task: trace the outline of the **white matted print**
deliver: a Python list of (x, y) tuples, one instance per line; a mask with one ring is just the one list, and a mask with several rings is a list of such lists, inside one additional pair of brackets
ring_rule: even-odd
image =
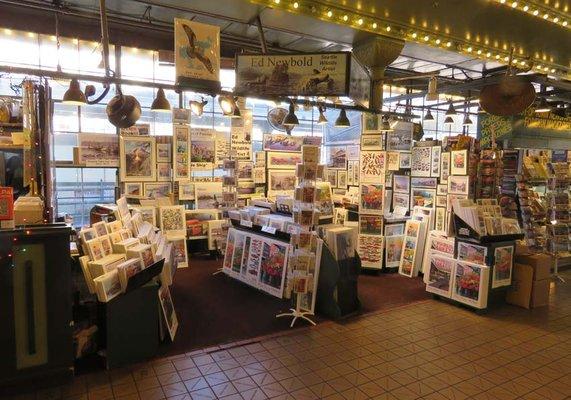
[(173, 233), (186, 234), (186, 223), (185, 210), (184, 206), (167, 206), (161, 207), (159, 209), (160, 229), (165, 233)]
[(411, 175), (421, 177), (431, 177), (431, 147), (415, 147), (412, 149), (411, 164)]
[(433, 146), (431, 149), (431, 176), (434, 177), (438, 178), (440, 176), (441, 156), (442, 150), (441, 146)]
[(513, 257), (514, 253), (514, 246), (505, 246), (501, 247), (494, 248), (494, 262), (492, 280), (492, 289), (510, 285), (512, 280)]
[(385, 268), (392, 268), (399, 267), (400, 262), (401, 258), (403, 245), (405, 236), (403, 235), (395, 235), (391, 236), (385, 236)]
[(347, 150), (346, 146), (328, 146), (329, 154), (327, 162), (327, 168), (342, 169), (347, 169)]
[(452, 299), (456, 300), (462, 303), (478, 308), (485, 308), (487, 304), (489, 277), (489, 267), (479, 265), (463, 261), (457, 261), (453, 278)]
[(400, 121), (395, 124), (392, 131), (387, 132), (387, 145), (386, 147), (388, 151), (411, 151), (413, 140), (413, 135), (414, 127), (413, 123), (409, 122)]
[(410, 169), (411, 167), (411, 158), (412, 156), (410, 152), (400, 152), (399, 159), (399, 168), (402, 169)]
[(411, 191), (411, 210), (414, 206), (429, 207), (434, 207), (436, 194), (436, 189), (415, 188), (413, 187)]
[(376, 135), (371, 135), (361, 136), (361, 150), (379, 150), (377, 151), (383, 150), (383, 135), (381, 134), (374, 134)]
[(168, 197), (172, 190), (172, 184), (169, 182), (144, 182), (144, 196), (150, 198), (154, 198), (154, 199), (162, 197)]
[(169, 163), (157, 163), (157, 181), (171, 181), (171, 164)]
[(408, 194), (410, 190), (410, 176), (404, 175), (393, 175), (393, 188), (394, 192), (401, 193), (406, 193)]
[(457, 248), (457, 259), (459, 260), (482, 265), (486, 265), (487, 249), (486, 247), (464, 242), (459, 242)]
[(180, 181), (178, 186), (179, 188), (178, 194), (179, 196), (179, 200), (194, 200), (195, 196), (195, 190), (194, 183), (190, 182), (186, 182)]
[(407, 210), (409, 210), (410, 206), (410, 195), (407, 193), (402, 193), (394, 192), (393, 195), (393, 209), (395, 209), (398, 207), (403, 207)]
[(469, 185), (469, 176), (461, 175), (452, 175), (448, 177), (448, 189), (447, 194), (457, 194), (468, 195), (470, 186)]
[(386, 169), (386, 152), (382, 151), (362, 151), (360, 157), (360, 165), (361, 171), (360, 178), (360, 182), (364, 183), (369, 182), (379, 182), (383, 183)]
[(190, 152), (191, 170), (209, 170), (213, 168), (216, 161), (216, 142), (212, 131), (206, 130), (196, 130), (196, 129), (192, 131), (191, 137), (190, 148), (191, 148)]
[(171, 161), (171, 143), (156, 143), (157, 158), (157, 162), (166, 162), (170, 163)]
[(214, 182), (210, 183), (194, 183), (195, 191), (195, 209), (216, 209), (222, 204), (223, 200), (223, 189), (222, 182)]
[(359, 212), (367, 214), (383, 214), (384, 208), (383, 209), (384, 199), (384, 185), (380, 184), (360, 184), (360, 201)]
[(468, 169), (468, 150), (456, 150), (451, 152), (451, 156), (450, 175), (467, 175)]
[(90, 166), (96, 166), (115, 167), (119, 166), (119, 140), (116, 134), (78, 133), (78, 142), (79, 164)]
[(163, 285), (158, 289), (158, 294), (162, 312), (164, 318), (165, 324), (167, 327), (171, 341), (175, 341), (174, 340), (178, 327), (178, 320), (172, 300), (168, 286)]
[(452, 280), (455, 268), (456, 261), (452, 258), (442, 255), (433, 252), (428, 258), (429, 264), (427, 278), (425, 279), (426, 283), (426, 291), (440, 295), (448, 298), (451, 297), (452, 289)]
[(299, 152), (281, 152), (267, 151), (267, 168), (272, 169), (272, 168), (281, 169), (295, 169), (297, 164), (302, 163), (302, 154)]
[(366, 135), (367, 134), (376, 133), (380, 132), (381, 118), (379, 114), (369, 113), (363, 113), (360, 115), (362, 116), (361, 121), (362, 129), (362, 133)]
[(390, 171), (398, 171), (400, 168), (400, 153), (398, 152), (387, 152), (387, 169)]
[(120, 139), (120, 178), (122, 182), (133, 181), (156, 181), (156, 159), (155, 138), (148, 136), (122, 136)]
[(296, 181), (295, 171), (291, 170), (268, 170), (268, 192), (272, 192), (275, 194), (285, 193), (289, 193), (295, 189)]
[(381, 269), (383, 264), (383, 257), (384, 237), (375, 235), (358, 235), (358, 253), (361, 260), (362, 267), (376, 269)]
[(125, 182), (124, 185), (124, 193), (125, 197), (130, 198), (138, 198), (142, 196), (143, 196), (143, 184), (140, 182)]
[(190, 141), (190, 127), (187, 125), (174, 124), (173, 129), (173, 176), (174, 180), (187, 180), (190, 176), (190, 159), (189, 155)]
[(441, 155), (440, 177), (440, 183), (445, 184), (447, 183), (448, 178), (450, 174), (450, 152), (442, 152)]

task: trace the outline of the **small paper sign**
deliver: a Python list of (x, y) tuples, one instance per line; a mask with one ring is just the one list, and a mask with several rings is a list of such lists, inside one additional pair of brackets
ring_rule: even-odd
[(243, 220), (241, 220), (240, 223), (240, 225), (245, 227), (252, 228), (253, 225), (251, 221)]
[(271, 234), (275, 234), (276, 232), (276, 228), (268, 225), (264, 226), (263, 226), (261, 230), (264, 232)]

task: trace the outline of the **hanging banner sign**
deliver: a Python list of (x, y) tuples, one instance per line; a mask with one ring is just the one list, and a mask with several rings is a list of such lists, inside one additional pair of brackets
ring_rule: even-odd
[(252, 160), (252, 143), (251, 136), (253, 124), (253, 117), (252, 110), (241, 110), (242, 118), (231, 119), (231, 148), (234, 158), (240, 161), (248, 161)]
[(181, 86), (210, 92), (220, 90), (220, 27), (200, 23), (184, 19), (174, 18), (175, 58), (176, 82)]
[(357, 103), (365, 107), (369, 107), (370, 91), (370, 79), (366, 70), (349, 52), (275, 55), (236, 55), (236, 80), (235, 93), (242, 96), (296, 96), (300, 95), (309, 96), (345, 96), (350, 97)]

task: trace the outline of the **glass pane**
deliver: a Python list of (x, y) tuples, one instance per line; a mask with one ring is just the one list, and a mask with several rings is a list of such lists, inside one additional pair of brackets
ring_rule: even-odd
[(20, 31), (14, 31), (9, 29), (0, 30), (0, 49), (17, 49), (17, 51), (0, 51), (0, 64), (24, 67), (37, 66), (39, 62), (39, 49), (37, 35), (32, 33), (28, 33)]

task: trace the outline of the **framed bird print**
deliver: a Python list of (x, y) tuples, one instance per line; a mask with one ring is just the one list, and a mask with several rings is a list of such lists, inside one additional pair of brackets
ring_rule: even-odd
[(146, 181), (156, 181), (156, 159), (155, 138), (150, 136), (122, 136), (120, 139), (120, 181), (127, 182), (137, 181), (141, 182)]

